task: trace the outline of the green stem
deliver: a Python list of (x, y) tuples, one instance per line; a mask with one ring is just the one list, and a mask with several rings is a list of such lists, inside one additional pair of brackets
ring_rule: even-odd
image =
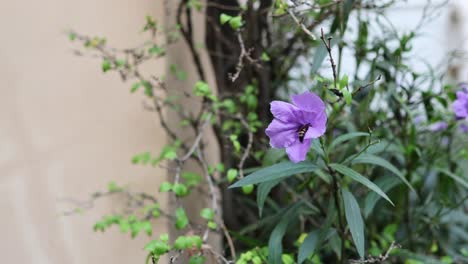
[(334, 196), (335, 203), (336, 209), (338, 213), (338, 225), (339, 233), (341, 240), (341, 249), (340, 264), (344, 264), (346, 259), (345, 254), (345, 241), (346, 237), (345, 233), (344, 216), (340, 200), (340, 188), (339, 179), (334, 170), (329, 166), (330, 162), (329, 154), (324, 146), (323, 138), (321, 138), (320, 143), (322, 149), (324, 153), (324, 159), (328, 171), (332, 177), (332, 192)]

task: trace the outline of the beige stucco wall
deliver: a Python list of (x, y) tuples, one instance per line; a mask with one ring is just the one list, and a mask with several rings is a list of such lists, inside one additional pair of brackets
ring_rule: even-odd
[[(111, 200), (98, 203), (97, 208), (82, 215), (64, 217), (59, 214), (64, 210), (70, 209), (70, 205), (59, 200), (68, 196), (85, 200), (91, 192), (105, 189), (108, 182), (112, 180), (126, 184), (133, 189), (156, 193), (153, 189), (165, 176), (162, 170), (131, 165), (130, 159), (133, 154), (150, 150), (157, 151), (166, 141), (153, 114), (142, 109), (142, 96), (129, 94), (130, 84), (123, 84), (116, 74), (101, 74), (99, 61), (75, 57), (70, 50), (72, 46), (62, 32), (68, 28), (73, 28), (80, 32), (107, 37), (109, 43), (116, 43), (121, 47), (136, 45), (142, 38), (140, 30), (144, 22), (144, 15), (151, 14), (162, 17), (161, 1), (95, 0), (83, 0), (7, 1), (0, 1), (0, 222), (3, 231), (0, 237), (1, 263), (113, 263), (143, 263), (145, 255), (141, 248), (150, 238), (143, 236), (133, 240), (123, 235), (116, 229), (96, 234), (92, 231), (92, 224), (102, 215), (110, 211), (119, 201)], [(154, 67), (155, 72), (164, 70), (164, 64)], [(159, 224), (156, 233), (166, 229), (165, 225)]]

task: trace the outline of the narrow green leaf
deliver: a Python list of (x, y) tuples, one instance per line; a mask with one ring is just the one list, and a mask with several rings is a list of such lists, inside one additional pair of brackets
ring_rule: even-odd
[(260, 169), (249, 175), (245, 177), (229, 187), (229, 188), (233, 188), (240, 187), (251, 184), (256, 184), (264, 182), (278, 179), (282, 179), (296, 174), (308, 172), (312, 172), (318, 168), (313, 162), (306, 161), (298, 163), (293, 163), (289, 161), (285, 161), (272, 166)]
[(446, 169), (440, 168), (436, 168), (436, 170), (448, 176), (458, 183), (461, 184), (464, 188), (468, 189), (468, 182), (467, 180), (462, 178), (462, 177), (455, 174)]
[(325, 157), (325, 154), (323, 150), (320, 142), (319, 139), (313, 139), (312, 142), (311, 147), (314, 151), (315, 152), (322, 157)]
[(364, 153), (353, 159), (352, 164), (370, 164), (380, 166), (390, 171), (394, 174), (412, 190), (415, 191), (413, 187), (408, 181), (402, 173), (393, 165), (389, 162), (384, 159), (374, 155)]
[(344, 99), (345, 99), (345, 103), (348, 105), (351, 105), (352, 101), (352, 96), (351, 91), (350, 93), (347, 89), (343, 89), (342, 91)]
[(312, 255), (315, 251), (318, 243), (317, 243), (319, 239), (319, 230), (316, 230), (308, 234), (304, 241), (301, 245), (298, 252), (298, 264), (300, 264), (307, 258)]
[(345, 215), (352, 237), (357, 250), (360, 257), (363, 259), (365, 255), (365, 246), (364, 227), (364, 223), (361, 214), (359, 206), (354, 196), (346, 189), (342, 189), (342, 196), (344, 204), (345, 210)]
[(432, 257), (425, 255), (421, 255), (410, 251), (405, 249), (400, 249), (394, 253), (395, 255), (403, 257), (405, 259), (411, 259), (419, 261), (426, 264), (444, 264), (444, 262), (442, 262)]
[(348, 75), (345, 74), (341, 79), (339, 82), (339, 88), (341, 89), (345, 88), (348, 84)]
[(257, 191), (257, 206), (259, 210), (259, 215), (261, 218), (265, 201), (268, 195), (272, 188), (273, 188), (278, 184), (280, 183), (282, 179), (278, 179), (276, 180), (270, 181), (259, 184)]
[(334, 163), (329, 166), (343, 175), (347, 176), (359, 182), (375, 192), (384, 198), (388, 201), (393, 205), (395, 205), (393, 203), (385, 193), (375, 184), (357, 172), (348, 167), (347, 167), (343, 165)]
[(343, 142), (353, 139), (357, 137), (362, 137), (369, 136), (369, 133), (361, 132), (351, 132), (346, 134), (338, 136), (336, 139), (334, 139), (328, 148), (328, 152), (329, 151), (335, 148), (335, 147)]
[(321, 66), (324, 60), (328, 53), (326, 48), (325, 45), (319, 45), (317, 49), (315, 51), (314, 57), (312, 62), (311, 71), (312, 74), (315, 74)]
[[(389, 177), (383, 176), (378, 179), (375, 182), (385, 193), (394, 187), (400, 184), (400, 181), (394, 177)], [(364, 205), (364, 215), (366, 219), (370, 214), (378, 201), (379, 201), (381, 197), (377, 194), (374, 192), (370, 192), (366, 197)]]
[(286, 155), (286, 153), (284, 149), (281, 149), (269, 148), (266, 152), (264, 156), (262, 161), (262, 165), (266, 166), (270, 166), (276, 163), (277, 162)]
[(276, 226), (272, 232), (270, 236), (268, 246), (269, 250), (268, 261), (269, 264), (282, 264), (282, 240), (285, 233), (289, 224), (297, 217), (299, 210), (303, 203), (299, 202), (292, 205), (283, 212), (281, 220)]

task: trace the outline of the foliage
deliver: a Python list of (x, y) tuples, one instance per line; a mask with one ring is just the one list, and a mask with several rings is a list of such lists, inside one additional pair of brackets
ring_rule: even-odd
[[(394, 29), (385, 14), (395, 1), (322, 0), (310, 1), (248, 1), (241, 6), (235, 1), (177, 1), (176, 27), (163, 26), (149, 16), (143, 29), (152, 38), (140, 47), (121, 50), (110, 48), (105, 38), (84, 36), (70, 31), (69, 40), (81, 43), (88, 53), (101, 57), (103, 73), (117, 72), (124, 81), (132, 80), (131, 93), (142, 91), (172, 142), (158, 153), (144, 152), (134, 155), (132, 162), (137, 165), (166, 167), (171, 177), (158, 186), (159, 192), (172, 194), (178, 206), (163, 209), (153, 194), (136, 194), (114, 183), (109, 184), (109, 191), (92, 196), (92, 200), (109, 195), (124, 194), (131, 202), (125, 213), (105, 216), (95, 224), (94, 231), (104, 231), (114, 225), (134, 237), (143, 231), (149, 236), (157, 236), (144, 247), (154, 264), (166, 255), (174, 259), (185, 257), (188, 263), (203, 263), (211, 258), (223, 263), (374, 263), (386, 261), (390, 263), (459, 263), (468, 261), (467, 203), (468, 167), (467, 136), (459, 128), (465, 124), (455, 118), (451, 106), (460, 87), (445, 76), (449, 66), (416, 71), (411, 65), (414, 60), (412, 45), (433, 7), (429, 5), (416, 29), (401, 32)], [(273, 100), (289, 101), (287, 96), (310, 90), (325, 100), (328, 119), (325, 135), (313, 140), (306, 161), (296, 163), (289, 161), (284, 150), (271, 148), (264, 132), (271, 118), (269, 104)], [(183, 65), (170, 65), (169, 72), (173, 78), (193, 89), (191, 94), (169, 87), (162, 77), (146, 76), (139, 71), (138, 65), (170, 54), (172, 44), (183, 40), (189, 47), (197, 73), (186, 72)], [(210, 53), (216, 81), (215, 87), (208, 83), (199, 48), (194, 45), (192, 14), (202, 11), (207, 17), (207, 49)], [(191, 200), (194, 190), (203, 189), (211, 200), (195, 215), (190, 215), (181, 200)], [(152, 221), (161, 217), (169, 219), (175, 231), (170, 234), (153, 234)], [(220, 164), (210, 164), (205, 157), (207, 139), (220, 145)], [(220, 253), (208, 241), (209, 234), (223, 233), (225, 246)], [(186, 99), (202, 101), (200, 112), (189, 113), (182, 107)], [(175, 113), (180, 120), (180, 127), (169, 127), (164, 111)], [(194, 136), (184, 140), (177, 132), (190, 127)], [(184, 166), (190, 161), (197, 165), (202, 173), (194, 173)], [(215, 138), (206, 139), (205, 133), (208, 126), (213, 127)], [(343, 72), (344, 64), (356, 65), (351, 72)], [(166, 33), (167, 41), (161, 44), (155, 37)], [(189, 83), (189, 74), (197, 74), (198, 82)], [(224, 207), (220, 208), (217, 188), (223, 196)], [(435, 122), (444, 122), (445, 126), (435, 129)], [(345, 62), (344, 53), (354, 54)]]

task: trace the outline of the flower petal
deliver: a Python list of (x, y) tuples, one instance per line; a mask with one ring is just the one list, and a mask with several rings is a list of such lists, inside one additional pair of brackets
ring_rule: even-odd
[(446, 130), (448, 128), (448, 124), (446, 122), (442, 121), (437, 121), (439, 122), (432, 123), (432, 124), (428, 126), (428, 130), (434, 132), (438, 132)]
[(462, 123), (460, 126), (460, 130), (465, 133), (468, 133), (468, 123)]
[(325, 110), (325, 105), (321, 98), (314, 93), (310, 92), (304, 92), (304, 93), (297, 95), (293, 95), (292, 94), (291, 99), (294, 105), (295, 105), (302, 110), (309, 112), (321, 112)]
[(306, 139), (317, 138), (321, 136), (325, 133), (326, 129), (327, 117), (325, 111), (310, 115), (312, 116), (311, 121), (307, 121), (310, 125), (310, 126), (306, 133), (304, 137)]
[(295, 142), (298, 138), (296, 130), (297, 130), (297, 125), (292, 123), (285, 123), (278, 119), (274, 119), (269, 125), (265, 131), (265, 132), (270, 139), (270, 145), (275, 148), (284, 148), (289, 146)]
[(468, 96), (461, 92), (457, 92), (457, 98), (452, 105), (452, 109), (455, 114), (458, 118), (468, 117)]
[(293, 123), (297, 123), (297, 121), (294, 113), (299, 110), (297, 107), (289, 103), (284, 102), (280, 101), (272, 101), (270, 104), (270, 108), (271, 112), (275, 118), (287, 123), (289, 122)]
[(292, 162), (297, 163), (306, 159), (307, 153), (309, 150), (311, 145), (311, 141), (310, 139), (306, 139), (301, 143), (298, 141), (290, 146), (286, 148), (286, 152), (289, 158)]

